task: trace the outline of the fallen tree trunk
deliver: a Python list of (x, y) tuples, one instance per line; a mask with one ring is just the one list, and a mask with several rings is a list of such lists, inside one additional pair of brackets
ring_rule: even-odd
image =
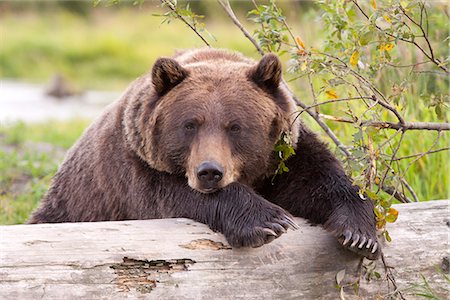
[(444, 278), (448, 272), (449, 242), (449, 201), (433, 201), (420, 203), (396, 205), (400, 213), (398, 220), (388, 228), (393, 241), (384, 246), (384, 255), (388, 270), (387, 274), (381, 261), (370, 263), (343, 249), (333, 237), (318, 226), (311, 226), (301, 219), (297, 219), (301, 229), (290, 231), (272, 243), (256, 249), (230, 249), (222, 235), (211, 231), (207, 226), (185, 219), (173, 219), (113, 222), (24, 225), (0, 226), (0, 299), (122, 299), (127, 298), (162, 299), (337, 299), (343, 295), (345, 299), (389, 297), (400, 291), (406, 299), (415, 298), (425, 287), (425, 279), (431, 288), (431, 293), (444, 298), (448, 297), (449, 282)]

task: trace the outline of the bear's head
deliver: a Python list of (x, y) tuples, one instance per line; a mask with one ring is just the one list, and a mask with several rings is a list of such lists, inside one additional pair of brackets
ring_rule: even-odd
[(275, 55), (267, 54), (257, 63), (247, 60), (195, 60), (183, 64), (172, 58), (159, 58), (152, 68), (150, 90), (138, 93), (127, 109), (128, 123), (127, 137), (133, 148), (151, 167), (157, 170), (186, 176), (190, 187), (204, 193), (210, 193), (222, 188), (233, 182), (239, 182), (250, 185), (257, 179), (273, 171), (273, 148), (283, 132), (293, 134), (292, 139), (296, 141), (297, 128), (293, 128), (295, 121), (295, 105), (292, 98), (281, 83), (282, 77), (281, 63)]

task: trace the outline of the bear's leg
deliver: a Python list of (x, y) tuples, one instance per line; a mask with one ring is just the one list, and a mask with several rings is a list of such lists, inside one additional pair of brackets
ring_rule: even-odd
[(358, 187), (353, 186), (339, 162), (323, 143), (310, 131), (306, 127), (301, 127), (296, 153), (286, 162), (290, 172), (276, 176), (274, 183), (266, 182), (260, 192), (266, 199), (283, 207), (295, 216), (306, 218), (314, 223), (323, 224), (326, 229), (334, 234), (343, 245), (352, 251), (371, 259), (379, 258), (380, 250), (376, 235), (376, 219), (373, 211), (374, 205), (371, 199), (362, 199), (358, 193)]
[(214, 193), (208, 194), (200, 193), (187, 186), (185, 178), (160, 173), (161, 179), (167, 193), (165, 199), (160, 199), (158, 205), (163, 217), (178, 217), (189, 218), (208, 225), (211, 229), (223, 233), (230, 245), (234, 247), (258, 247), (270, 242), (285, 232), (289, 228), (294, 229), (298, 228), (292, 216), (280, 207), (264, 199), (255, 193), (251, 188), (239, 183), (233, 183)]

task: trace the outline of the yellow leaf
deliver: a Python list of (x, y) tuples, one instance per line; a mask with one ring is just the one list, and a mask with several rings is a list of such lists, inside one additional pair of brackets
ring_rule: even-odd
[(381, 180), (379, 179), (381, 178), (377, 177), (375, 179), (375, 184), (379, 185)]
[(370, 3), (370, 4), (375, 11), (377, 9), (377, 5), (376, 0), (371, 0)]
[(382, 220), (378, 220), (376, 224), (377, 229), (382, 229), (386, 224), (386, 222), (383, 218)]
[(305, 46), (303, 42), (300, 38), (301, 37), (296, 36), (298, 37), (295, 37), (295, 40), (298, 46), (299, 46), (303, 49), (305, 49)]
[(359, 56), (360, 56), (358, 51), (354, 51), (352, 55), (351, 54), (350, 63), (352, 66), (356, 66), (357, 65), (359, 60)]
[(332, 88), (331, 90), (327, 90), (326, 92), (326, 96), (327, 95), (329, 99), (338, 99), (338, 97), (336, 93)]
[(399, 213), (398, 212), (396, 209), (391, 207), (391, 209), (390, 207), (388, 213), (391, 215), (398, 216)]
[(394, 45), (389, 43), (388, 45), (387, 43), (384, 47), (385, 50), (390, 51), (393, 49)]
[(392, 22), (389, 16), (385, 15), (383, 17), (388, 23), (392, 23)]

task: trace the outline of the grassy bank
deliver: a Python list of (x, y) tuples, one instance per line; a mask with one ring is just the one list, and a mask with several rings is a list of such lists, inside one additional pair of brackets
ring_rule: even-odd
[(0, 127), (0, 224), (13, 224), (26, 222), (31, 211), (36, 207), (48, 188), (51, 180), (63, 158), (67, 150), (81, 134), (89, 122), (84, 120), (75, 120), (67, 122), (54, 121), (43, 124), (31, 124), (19, 123)]

